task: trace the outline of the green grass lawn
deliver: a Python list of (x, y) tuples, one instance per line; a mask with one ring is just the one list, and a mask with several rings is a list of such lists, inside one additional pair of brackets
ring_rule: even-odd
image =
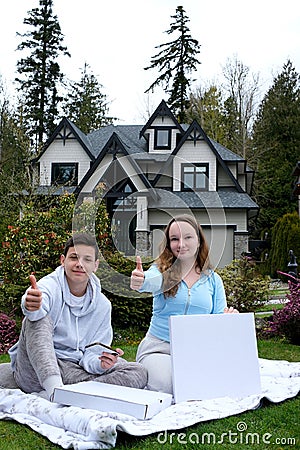
[(267, 312), (275, 310), (279, 310), (283, 308), (286, 305), (283, 303), (269, 303), (262, 306), (261, 305), (258, 312)]
[[(273, 450), (300, 449), (300, 395), (296, 397), (278, 404), (271, 404), (267, 402), (259, 409), (222, 419), (199, 423), (186, 429), (157, 434), (146, 437), (136, 437), (119, 432), (116, 448), (120, 450), (131, 449), (142, 450), (168, 449), (172, 450), (201, 448), (208, 449), (242, 450), (247, 449)], [(12, 421), (0, 421), (0, 450), (22, 450), (57, 449), (62, 447), (52, 444), (47, 440), (27, 427)], [(258, 340), (258, 349), (260, 358), (294, 361), (300, 361), (300, 346), (291, 345), (280, 339)], [(113, 343), (121, 346), (125, 352), (125, 357), (129, 360), (134, 360), (137, 345), (124, 345), (124, 341)], [(7, 355), (0, 355), (0, 363), (8, 360)], [(238, 432), (242, 426), (248, 428), (243, 432)]]

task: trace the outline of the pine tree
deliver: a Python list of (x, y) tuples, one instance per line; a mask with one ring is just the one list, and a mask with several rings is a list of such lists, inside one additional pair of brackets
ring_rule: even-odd
[(282, 71), (274, 80), (273, 84), (265, 96), (260, 106), (255, 124), (253, 137), (256, 174), (255, 178), (254, 191), (255, 198), (260, 207), (260, 211), (257, 224), (258, 232), (269, 231), (275, 223), (277, 219), (285, 214), (296, 210), (296, 202), (291, 199), (292, 187), (292, 171), (299, 159), (300, 135), (300, 77), (293, 67), (290, 60), (283, 67)]
[(277, 270), (288, 272), (289, 252), (292, 249), (299, 262), (300, 260), (300, 219), (296, 211), (292, 213), (287, 213), (278, 219), (272, 231), (272, 240), (269, 258), (267, 261), (268, 270), (270, 275), (276, 278), (278, 277)]
[(0, 221), (0, 241), (7, 229), (7, 225), (11, 222), (13, 223), (18, 217), (23, 196), (25, 192), (29, 192), (31, 187), (31, 175), (29, 170), (30, 148), (30, 144), (21, 123), (16, 119), (17, 115), (10, 105), (9, 98), (3, 89), (3, 85), (0, 78), (0, 208), (1, 212)]
[(200, 63), (196, 57), (200, 50), (200, 46), (197, 40), (192, 38), (187, 24), (189, 20), (182, 6), (177, 6), (175, 15), (170, 17), (175, 20), (170, 25), (170, 29), (165, 32), (170, 35), (178, 31), (179, 36), (172, 41), (156, 46), (155, 48), (161, 49), (156, 55), (152, 57), (150, 66), (146, 67), (145, 70), (156, 68), (161, 74), (150, 86), (145, 92), (149, 92), (159, 85), (163, 85), (167, 89), (167, 93), (170, 95), (168, 103), (177, 116), (179, 122), (183, 122), (185, 118), (185, 111), (189, 105), (189, 89), (192, 81), (190, 77), (191, 73), (196, 70), (197, 64)]
[(19, 90), (22, 95), (22, 101), (24, 105), (23, 113), (28, 127), (30, 136), (36, 140), (36, 147), (43, 142), (44, 138), (49, 136), (55, 127), (55, 121), (58, 115), (58, 104), (62, 99), (59, 93), (59, 86), (63, 79), (63, 75), (57, 60), (60, 55), (65, 55), (70, 56), (65, 46), (62, 45), (63, 38), (57, 16), (53, 14), (52, 5), (54, 0), (39, 0), (39, 8), (35, 8), (28, 12), (28, 17), (24, 19), (24, 24), (30, 26), (31, 30), (24, 34), (16, 33), (20, 36), (25, 39), (18, 45), (17, 50), (26, 52), (29, 54), (17, 62), (17, 72), (21, 76), (15, 79), (19, 84)]
[(102, 86), (98, 81), (94, 74), (88, 72), (89, 64), (85, 63), (81, 73), (81, 77), (80, 81), (71, 83), (63, 108), (65, 114), (80, 130), (86, 134), (98, 129), (113, 122), (113, 118), (107, 116), (108, 112), (108, 103), (106, 95), (101, 92)]
[(185, 112), (187, 123), (191, 123), (195, 119), (201, 126), (209, 137), (224, 145), (225, 132), (224, 125), (224, 110), (222, 97), (222, 93), (215, 84), (213, 84), (206, 89), (198, 88), (190, 95), (189, 103), (190, 101), (190, 106)]

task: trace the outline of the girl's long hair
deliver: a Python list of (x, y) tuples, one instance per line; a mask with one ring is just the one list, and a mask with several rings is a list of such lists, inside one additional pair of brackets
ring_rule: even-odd
[(175, 222), (185, 222), (191, 225), (195, 230), (199, 240), (199, 245), (195, 260), (196, 266), (196, 270), (200, 273), (212, 268), (209, 259), (209, 249), (201, 227), (194, 218), (195, 217), (185, 214), (174, 217), (169, 223), (164, 231), (165, 235), (160, 247), (160, 255), (155, 261), (159, 269), (163, 276), (163, 290), (165, 298), (175, 296), (178, 290), (179, 285), (182, 280), (182, 274), (180, 261), (174, 256), (171, 250), (169, 234), (170, 226)]

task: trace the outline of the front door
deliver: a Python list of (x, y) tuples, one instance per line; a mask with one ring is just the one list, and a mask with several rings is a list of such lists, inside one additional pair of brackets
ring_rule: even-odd
[(133, 186), (129, 180), (125, 180), (106, 194), (105, 198), (106, 198), (107, 209), (111, 222), (112, 234), (114, 249), (129, 256), (135, 255), (136, 229), (136, 197), (133, 191)]

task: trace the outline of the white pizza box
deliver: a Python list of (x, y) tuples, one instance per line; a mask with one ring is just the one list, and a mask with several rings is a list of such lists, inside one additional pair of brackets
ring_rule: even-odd
[(241, 398), (251, 395), (257, 395), (261, 393), (261, 384), (254, 316), (254, 313), (241, 313), (237, 314), (213, 314), (174, 316), (170, 317), (170, 329), (174, 403), (192, 400), (203, 400), (221, 397)]
[(113, 412), (126, 414), (142, 420), (149, 419), (172, 404), (172, 395), (164, 393), (109, 384), (93, 381), (89, 381), (63, 386), (55, 389), (53, 401), (59, 403), (107, 412)]

